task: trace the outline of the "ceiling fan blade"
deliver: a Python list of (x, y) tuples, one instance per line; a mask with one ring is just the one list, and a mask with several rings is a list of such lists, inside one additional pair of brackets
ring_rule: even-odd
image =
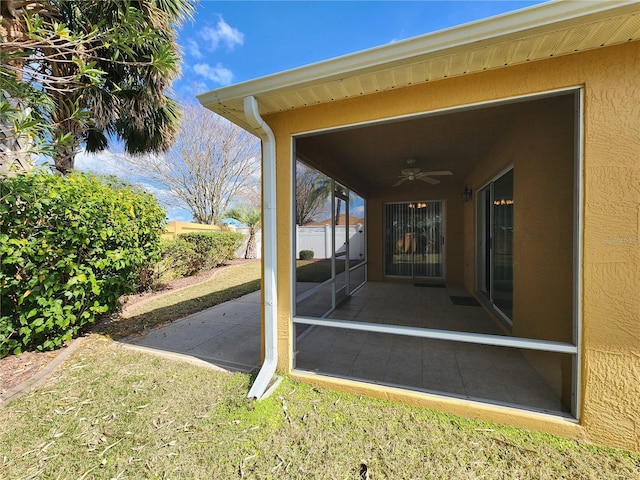
[(425, 176), (437, 176), (452, 175), (454, 174), (450, 171), (425, 171), (427, 172), (422, 172), (418, 175)]
[(408, 179), (406, 178), (402, 178), (394, 184), (391, 186), (394, 187), (398, 186), (403, 183)]
[(435, 185), (440, 183), (440, 181), (427, 176), (419, 176), (418, 179), (424, 182), (428, 183), (432, 185)]

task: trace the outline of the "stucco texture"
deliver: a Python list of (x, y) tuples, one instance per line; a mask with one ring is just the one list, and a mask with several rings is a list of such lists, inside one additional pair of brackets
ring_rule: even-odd
[[(578, 423), (503, 407), (496, 407), (421, 394), (411, 394), (388, 388), (320, 378), (312, 380), (337, 388), (396, 399), (456, 413), (585, 439), (597, 443), (640, 451), (640, 87), (640, 41), (402, 88), (373, 95), (274, 114), (264, 118), (276, 135), (277, 146), (279, 369), (289, 373), (292, 363), (291, 283), (292, 279), (292, 136), (303, 132), (393, 117), (574, 87), (583, 87), (583, 141), (577, 145), (582, 154), (582, 229), (578, 234), (584, 246), (580, 261), (582, 277), (576, 286), (581, 292), (581, 335), (579, 339), (581, 370), (579, 381), (581, 398)], [(555, 269), (523, 258), (514, 297), (522, 296), (515, 307), (525, 319), (520, 335), (571, 341), (572, 279), (572, 229), (564, 227), (559, 243), (543, 237), (547, 254), (559, 259)], [(472, 287), (475, 281), (474, 207), (466, 203), (464, 213), (449, 210), (449, 215), (459, 220), (447, 228), (461, 233), (460, 245), (448, 247), (462, 259), (455, 267), (451, 261), (450, 278)], [(533, 177), (542, 171), (533, 169), (526, 177), (516, 169), (515, 194), (535, 196), (541, 180)], [(548, 166), (559, 176), (544, 180), (562, 186), (572, 179), (571, 162), (554, 163), (552, 157)], [(374, 273), (381, 260), (380, 237), (369, 235), (369, 259)], [(555, 274), (561, 288), (537, 295), (536, 303), (527, 300), (526, 290), (545, 291), (544, 282)], [(538, 305), (540, 297), (558, 306), (553, 328), (543, 319), (546, 305)], [(572, 222), (574, 209), (552, 208), (553, 223)], [(385, 199), (372, 196), (368, 216), (378, 217)], [(534, 229), (517, 232), (515, 242), (529, 242)], [(326, 166), (328, 173), (339, 174), (340, 164)], [(571, 128), (563, 118), (557, 120), (557, 129)], [(558, 149), (573, 149), (573, 144), (551, 145)], [(483, 182), (480, 172), (470, 179), (476, 184)], [(540, 211), (521, 210), (521, 214), (540, 215)], [(499, 172), (486, 168), (487, 179)], [(313, 381), (306, 375), (297, 375), (304, 381)]]

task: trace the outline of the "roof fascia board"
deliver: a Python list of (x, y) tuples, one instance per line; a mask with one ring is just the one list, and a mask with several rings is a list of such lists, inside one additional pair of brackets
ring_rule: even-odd
[(640, 11), (640, 2), (636, 0), (610, 0), (601, 2), (557, 0), (547, 3), (423, 35), (398, 42), (350, 54), (221, 88), (197, 96), (203, 106), (211, 106), (252, 95), (258, 98), (261, 93), (280, 91), (309, 84), (317, 84), (347, 75), (389, 66), (395, 63), (412, 63), (416, 57), (426, 58), (432, 55), (442, 55), (449, 51), (460, 49), (468, 45), (481, 46), (483, 42), (490, 43), (508, 40), (509, 36), (521, 36), (525, 34), (538, 34), (618, 15)]

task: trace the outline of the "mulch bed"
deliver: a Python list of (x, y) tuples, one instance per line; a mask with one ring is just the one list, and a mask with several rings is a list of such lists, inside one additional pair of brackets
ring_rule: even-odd
[[(7, 391), (33, 376), (41, 370), (58, 355), (58, 351), (51, 352), (27, 352), (17, 355), (10, 355), (0, 359), (0, 395), (2, 395)], [(209, 280), (215, 272), (220, 270), (220, 267), (217, 269), (206, 271), (194, 276), (174, 280), (163, 286), (158, 290), (141, 294), (128, 296), (126, 302), (128, 307), (134, 304), (148, 300), (175, 290), (194, 285)], [(237, 265), (249, 262), (254, 262), (255, 260), (236, 259), (228, 262), (225, 266)]]
[(37, 373), (56, 357), (58, 352), (25, 352), (19, 355), (11, 355), (0, 359), (0, 395), (3, 395), (5, 392), (21, 383)]

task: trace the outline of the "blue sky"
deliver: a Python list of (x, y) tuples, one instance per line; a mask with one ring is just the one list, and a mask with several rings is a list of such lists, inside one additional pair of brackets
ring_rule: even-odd
[(194, 22), (184, 26), (179, 33), (179, 41), (183, 50), (183, 76), (174, 86), (176, 94), (182, 99), (193, 98), (195, 90), (199, 93), (230, 84), (237, 83), (427, 33), (538, 4), (540, 1), (281, 1), (205, 1), (199, 4)]
[[(351, 53), (539, 4), (541, 0), (517, 1), (240, 1), (213, 1), (201, 0), (193, 22), (184, 25), (179, 32), (179, 40), (183, 53), (182, 77), (173, 84), (174, 94), (181, 102), (195, 102), (195, 94)], [(77, 169), (124, 176), (115, 166), (109, 151), (96, 155), (79, 154), (76, 160)], [(191, 221), (189, 212), (166, 201), (170, 196), (156, 185), (144, 185), (167, 207), (170, 220)]]

